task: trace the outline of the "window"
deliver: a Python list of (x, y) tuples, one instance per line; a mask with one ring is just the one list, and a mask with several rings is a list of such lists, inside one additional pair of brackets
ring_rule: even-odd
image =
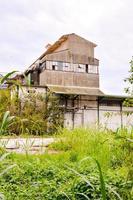
[(86, 73), (88, 73), (88, 64), (86, 64)]
[(100, 103), (100, 106), (119, 106), (121, 104), (117, 101), (115, 101), (111, 100), (113, 101), (109, 100), (102, 100), (104, 101)]
[(63, 62), (63, 68), (68, 68), (69, 67), (69, 63)]
[(55, 70), (55, 65), (52, 65), (52, 70)]
[(58, 71), (59, 70), (63, 70), (63, 62), (57, 62)]
[(97, 66), (91, 65), (89, 65), (88, 69), (88, 73), (96, 73), (94, 74), (98, 73), (97, 70)]
[(46, 69), (46, 62), (45, 62), (41, 64), (40, 67), (40, 71), (42, 71)]

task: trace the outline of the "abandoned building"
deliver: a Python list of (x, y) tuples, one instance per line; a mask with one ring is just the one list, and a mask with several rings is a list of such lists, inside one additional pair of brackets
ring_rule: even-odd
[[(53, 93), (57, 95), (61, 98), (61, 104), (65, 107), (64, 120), (64, 126), (66, 127), (73, 128), (79, 126), (88, 126), (96, 124), (102, 125), (107, 127), (113, 129), (124, 126), (133, 126), (133, 115), (125, 115), (126, 111), (133, 111), (133, 108), (128, 108), (123, 106), (123, 101), (127, 98), (123, 96), (109, 95), (105, 94), (100, 90), (99, 85), (99, 60), (95, 58), (94, 53), (95, 48), (97, 45), (73, 33), (71, 34), (64, 35), (52, 45), (49, 44), (45, 47), (48, 49), (24, 72), (29, 79), (32, 86), (31, 89), (42, 93), (46, 93), (48, 89)], [(26, 89), (28, 87), (22, 86)]]

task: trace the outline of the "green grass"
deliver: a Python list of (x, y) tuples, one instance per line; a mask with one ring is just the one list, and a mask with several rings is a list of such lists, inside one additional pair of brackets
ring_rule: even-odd
[(17, 166), (5, 174), (0, 178), (0, 191), (5, 195), (7, 200), (68, 200), (66, 199), (75, 200), (83, 200), (87, 199), (98, 200), (115, 200), (119, 199), (126, 200), (131, 200), (133, 193), (133, 168), (132, 164), (133, 154), (132, 132), (127, 131), (127, 129), (119, 130), (114, 133), (112, 132), (93, 129), (76, 129), (72, 131), (64, 129), (59, 131), (61, 133), (56, 136), (58, 138), (56, 142), (49, 147), (60, 152), (58, 154), (48, 155), (47, 153), (43, 155), (29, 155), (27, 158), (26, 155), (10, 154), (0, 165), (0, 172), (8, 165), (17, 164)]

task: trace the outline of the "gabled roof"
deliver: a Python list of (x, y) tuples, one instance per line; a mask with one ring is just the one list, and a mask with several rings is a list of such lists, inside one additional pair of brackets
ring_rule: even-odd
[(97, 45), (85, 39), (80, 36), (76, 35), (78, 34), (72, 33), (71, 34), (67, 34), (60, 37), (54, 44), (49, 47), (45, 53), (40, 56), (40, 60), (44, 55), (46, 55), (53, 52), (55, 50), (65, 41), (70, 37), (73, 35), (83, 40), (88, 43), (93, 45), (95, 48)]
[(34, 60), (36, 61), (32, 63), (26, 71), (28, 71), (32, 69), (35, 69), (35, 65), (34, 65), (37, 61), (42, 59), (42, 58), (48, 54), (52, 53), (53, 52), (65, 41), (70, 37), (74, 35), (74, 36), (78, 37), (88, 43), (95, 47), (98, 46), (94, 43), (89, 41), (74, 33), (70, 33), (72, 34), (67, 34), (62, 36), (52, 45), (36, 60)]

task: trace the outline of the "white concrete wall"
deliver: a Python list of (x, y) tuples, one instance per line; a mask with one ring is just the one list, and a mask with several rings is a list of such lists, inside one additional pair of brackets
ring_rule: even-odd
[(87, 109), (89, 110), (85, 110), (83, 111), (84, 115), (84, 126), (86, 127), (91, 126), (95, 126), (97, 122), (97, 110), (95, 109)]
[(78, 111), (74, 113), (74, 128), (83, 126), (83, 114), (82, 110), (78, 110)]
[(26, 86), (28, 87), (22, 86), (22, 89), (19, 89), (19, 97), (22, 99), (26, 97), (24, 96), (27, 96), (29, 94), (41, 94), (42, 95), (46, 93), (46, 88), (36, 87), (30, 87)]
[(132, 111), (133, 113), (133, 107), (131, 108), (132, 107), (127, 108), (129, 107), (123, 107), (123, 119), (122, 117), (123, 122), (123, 126), (130, 127), (132, 126), (133, 128), (133, 114), (129, 114), (131, 113), (128, 113)]
[(72, 112), (67, 112), (66, 114), (65, 112), (64, 119), (64, 127), (69, 128), (67, 129), (72, 129), (73, 127), (72, 114)]
[[(122, 125), (127, 127), (128, 128), (132, 127), (133, 125), (133, 114), (127, 115), (127, 114), (123, 112), (121, 116), (120, 107), (118, 106), (119, 107), (103, 106), (105, 107), (100, 107), (99, 114), (99, 124), (103, 127), (105, 127), (109, 129), (116, 130), (116, 129), (121, 127)], [(81, 109), (75, 112), (74, 115), (74, 128), (77, 127), (86, 126), (84, 127), (95, 126), (98, 122), (98, 112), (97, 108), (92, 108), (88, 109)], [(73, 121), (72, 112), (71, 114), (70, 112), (65, 114), (65, 124), (64, 122), (65, 127), (70, 128), (68, 127), (72, 128), (73, 126)], [(126, 109), (123, 110), (128, 110), (133, 111), (133, 108), (128, 108)]]
[[(64, 126), (71, 129), (72, 128), (84, 126), (86, 127), (88, 126), (92, 126), (96, 125), (97, 122), (98, 124), (98, 111), (97, 102), (95, 98), (93, 97), (81, 96), (79, 104), (80, 108), (73, 113), (73, 111), (67, 112), (65, 113), (64, 120)], [(119, 105), (117, 106), (100, 106), (99, 109), (99, 124), (105, 127), (110, 129), (115, 130), (120, 127), (121, 127), (121, 125), (128, 127), (128, 128), (133, 127), (133, 114), (129, 114), (127, 113), (133, 111), (133, 107), (124, 107), (122, 108), (122, 112), (121, 114), (121, 109)], [(42, 87), (27, 87), (23, 86), (19, 91), (19, 97), (23, 99), (26, 96), (31, 93), (40, 94), (42, 95), (46, 93), (46, 88)], [(72, 105), (72, 100), (68, 100), (68, 106), (71, 107)], [(85, 104), (86, 108), (83, 108)]]

